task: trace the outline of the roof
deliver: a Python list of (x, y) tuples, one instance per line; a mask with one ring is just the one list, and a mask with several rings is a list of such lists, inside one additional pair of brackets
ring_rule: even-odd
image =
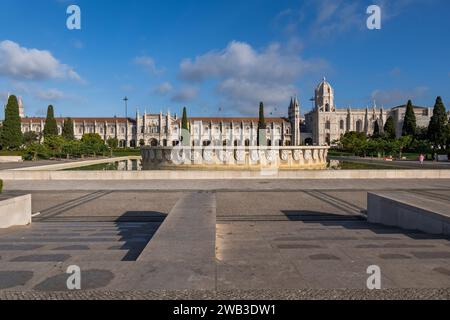
[[(406, 108), (407, 105), (405, 104), (406, 105), (401, 105), (394, 107), (390, 108), (393, 110), (395, 109)], [(413, 105), (413, 109), (428, 109), (428, 107), (416, 106)]]
[[(134, 124), (135, 120), (130, 118), (120, 117), (84, 117), (82, 118), (71, 118), (74, 122), (78, 123), (83, 122), (93, 123), (94, 122), (108, 122), (113, 123), (117, 122), (121, 123), (125, 123), (127, 119)], [(21, 122), (24, 123), (37, 122), (41, 122), (41, 121), (45, 122), (46, 118), (42, 117), (24, 117), (26, 118), (21, 118)], [(58, 117), (60, 118), (55, 118), (56, 121), (61, 123), (67, 119), (68, 118), (64, 118)]]
[[(194, 121), (213, 122), (258, 122), (260, 118), (256, 117), (189, 117), (188, 120), (192, 122)], [(267, 118), (266, 116), (265, 121), (266, 123), (275, 122), (288, 122), (287, 118), (281, 117), (271, 117)]]

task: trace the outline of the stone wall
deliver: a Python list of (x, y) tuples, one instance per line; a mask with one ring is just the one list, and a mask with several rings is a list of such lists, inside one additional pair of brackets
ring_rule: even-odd
[(197, 169), (236, 169), (257, 170), (262, 168), (269, 169), (325, 169), (327, 165), (327, 159), (328, 147), (247, 147), (195, 147), (178, 146), (174, 147), (143, 147), (141, 151), (143, 170), (158, 169), (184, 169), (188, 168)]

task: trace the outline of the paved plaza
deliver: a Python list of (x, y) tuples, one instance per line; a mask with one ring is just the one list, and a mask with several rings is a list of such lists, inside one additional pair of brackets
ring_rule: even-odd
[[(38, 213), (31, 226), (0, 231), (0, 298), (41, 297), (52, 296), (82, 298), (97, 291), (97, 297), (120, 298), (119, 290), (127, 298), (191, 297), (220, 298), (245, 297), (254, 298), (375, 297), (366, 291), (367, 267), (375, 264), (381, 268), (383, 293), (395, 298), (449, 298), (450, 278), (450, 238), (368, 223), (366, 219), (367, 191), (404, 190), (450, 206), (450, 180), (444, 180), (215, 180), (177, 181), (5, 181), (5, 195), (32, 193), (34, 213)], [(82, 292), (68, 293), (66, 285), (68, 265), (79, 265), (82, 271)]]

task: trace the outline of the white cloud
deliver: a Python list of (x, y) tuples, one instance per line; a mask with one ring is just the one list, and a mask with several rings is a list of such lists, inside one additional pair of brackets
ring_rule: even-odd
[(420, 99), (426, 96), (428, 92), (428, 87), (424, 86), (420, 86), (409, 90), (396, 89), (388, 90), (376, 90), (372, 92), (371, 98), (376, 101), (379, 106), (381, 104), (384, 105), (392, 106), (406, 104), (407, 100), (412, 100), (414, 104), (414, 99)]
[(246, 43), (233, 41), (225, 49), (217, 51), (211, 51), (194, 59), (184, 59), (180, 65), (180, 76), (182, 80), (198, 83), (213, 80), (218, 82), (217, 91), (224, 99), (226, 105), (244, 114), (254, 114), (260, 100), (269, 105), (288, 105), (290, 97), (299, 92), (294, 83), (309, 73), (315, 76), (327, 69), (327, 64), (324, 60), (318, 59), (305, 60), (292, 48), (299, 48), (298, 44), (287, 49), (278, 44), (274, 43), (261, 50), (256, 50)]
[(9, 78), (23, 80), (37, 80), (60, 79), (67, 79), (79, 81), (82, 81), (81, 77), (69, 66), (61, 63), (47, 50), (29, 49), (21, 46), (13, 41), (6, 40), (0, 42), (0, 76), (4, 76)]
[(149, 56), (144, 56), (141, 56), (134, 58), (133, 63), (140, 66), (145, 70), (151, 74), (155, 74), (154, 75), (162, 73), (162, 70), (157, 69), (156, 64), (153, 58)]
[(42, 100), (51, 101), (56, 101), (61, 100), (65, 98), (65, 94), (61, 91), (57, 89), (51, 88), (52, 89), (42, 90), (38, 90), (36, 93), (36, 97)]
[[(366, 9), (371, 3), (365, 1), (355, 0), (303, 0), (298, 7), (283, 10), (276, 15), (273, 20), (275, 27), (289, 34), (298, 34), (305, 31), (309, 39), (321, 41), (326, 38), (329, 41), (348, 32), (361, 31), (367, 31), (366, 24), (367, 18)], [(414, 5), (429, 5), (432, 3), (439, 2), (439, 0), (430, 0), (426, 1), (420, 0), (379, 0), (372, 3), (380, 6), (382, 10), (382, 25), (392, 19), (403, 13), (409, 8)], [(308, 17), (305, 16), (305, 12), (309, 13)]]
[(154, 88), (153, 92), (157, 94), (164, 95), (168, 94), (169, 93), (173, 90), (173, 86), (169, 82), (165, 82)]
[(12, 81), (11, 86), (12, 92), (24, 96), (28, 96), (36, 98), (40, 100), (49, 101), (57, 101), (62, 100), (73, 99), (73, 97), (67, 95), (59, 89), (53, 88), (46, 89), (34, 84), (31, 84), (19, 81)]
[(190, 102), (194, 100), (198, 95), (198, 88), (190, 86), (185, 86), (180, 89), (172, 96), (171, 100), (174, 102), (182, 102), (180, 103)]

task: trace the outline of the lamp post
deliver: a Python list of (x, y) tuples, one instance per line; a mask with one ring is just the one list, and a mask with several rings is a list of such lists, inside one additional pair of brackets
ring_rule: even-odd
[(128, 145), (128, 114), (127, 116), (128, 100), (129, 100), (126, 95), (125, 98), (123, 100), (125, 103), (125, 122), (126, 126), (125, 131), (125, 149)]

